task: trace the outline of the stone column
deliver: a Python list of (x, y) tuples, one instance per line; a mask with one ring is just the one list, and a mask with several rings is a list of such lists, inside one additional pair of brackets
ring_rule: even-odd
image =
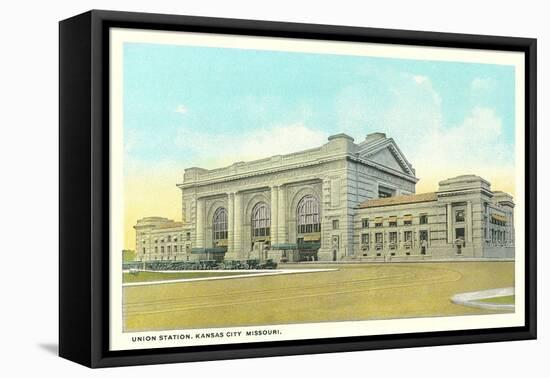
[(234, 230), (233, 243), (234, 253), (237, 259), (242, 258), (243, 249), (242, 242), (242, 228), (243, 224), (242, 205), (242, 193), (235, 193), (234, 196)]
[(228, 259), (232, 259), (234, 256), (234, 242), (233, 244), (234, 238), (234, 193), (228, 193), (228, 197), (227, 201), (228, 205), (228, 241), (227, 252), (225, 258)]
[(279, 186), (278, 191), (278, 220), (277, 218), (278, 224), (278, 231), (277, 240), (279, 244), (288, 243), (287, 235), (286, 212), (286, 192), (284, 186)]
[(271, 246), (278, 244), (278, 232), (279, 228), (278, 223), (278, 214), (279, 210), (278, 205), (279, 200), (278, 186), (272, 186), (271, 189), (271, 227), (270, 225), (271, 233)]
[(449, 243), (453, 243), (453, 235), (452, 216), (452, 204), (448, 203), (450, 204), (447, 204), (447, 242)]
[(205, 219), (204, 221), (205, 204), (203, 199), (197, 199), (196, 208), (196, 239), (195, 248), (205, 248), (204, 241), (204, 237)]
[(466, 222), (466, 240), (471, 243), (473, 239), (473, 234), (472, 236), (473, 230), (473, 222), (472, 205), (471, 201), (467, 201), (466, 210), (466, 214), (465, 218)]

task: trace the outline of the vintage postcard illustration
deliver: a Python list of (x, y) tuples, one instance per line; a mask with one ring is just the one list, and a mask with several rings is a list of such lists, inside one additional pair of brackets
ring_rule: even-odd
[(523, 297), (524, 232), (523, 59), (515, 53), (367, 44), (115, 29), (111, 31), (111, 180), (112, 184), (111, 299), (111, 346), (112, 350), (300, 339), (521, 325), (524, 318)]

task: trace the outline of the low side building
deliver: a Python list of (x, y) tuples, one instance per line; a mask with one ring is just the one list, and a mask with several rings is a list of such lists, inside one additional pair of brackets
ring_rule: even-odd
[(490, 191), (490, 183), (476, 175), (465, 175), (441, 181), (437, 192), (392, 197), (368, 200), (358, 206), (354, 224), (354, 246), (352, 259), (371, 261), (396, 261), (426, 259), (486, 258), (514, 258), (513, 199), (508, 193)]
[(165, 260), (189, 260), (190, 242), (186, 244), (184, 231), (182, 222), (176, 222), (170, 219), (161, 217), (147, 217), (138, 220), (134, 228), (136, 231), (136, 259), (140, 261)]

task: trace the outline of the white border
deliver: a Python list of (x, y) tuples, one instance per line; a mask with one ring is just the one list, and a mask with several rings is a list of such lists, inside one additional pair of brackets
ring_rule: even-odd
[[(394, 45), (364, 43), (243, 36), (112, 28), (110, 34), (110, 188), (111, 199), (110, 218), (110, 315), (110, 350), (121, 350), (251, 342), (287, 340), (436, 331), (522, 326), (525, 322), (524, 314), (525, 223), (524, 120), (525, 112), (524, 53), (516, 52)], [(515, 210), (516, 250), (515, 278), (516, 310), (514, 314), (477, 315), (446, 317), (296, 324), (253, 327), (243, 327), (122, 333), (122, 256), (124, 228), (123, 217), (124, 210), (123, 179), (123, 46), (124, 42), (135, 42), (177, 45), (302, 52), (427, 60), (498, 64), (515, 66), (516, 109), (516, 138), (515, 142), (516, 164), (516, 206)], [(211, 339), (173, 339), (159, 341), (160, 336), (202, 333), (220, 332), (225, 336)], [(236, 332), (250, 329), (276, 329), (279, 333), (266, 336), (234, 336)], [(147, 336), (156, 340), (132, 342), (132, 336)]]

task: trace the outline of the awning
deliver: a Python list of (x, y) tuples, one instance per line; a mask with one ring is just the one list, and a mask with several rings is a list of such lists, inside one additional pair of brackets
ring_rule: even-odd
[(279, 244), (275, 244), (270, 247), (274, 250), (296, 250), (297, 248), (297, 244), (291, 243), (283, 243)]
[(507, 220), (508, 219), (504, 216), (499, 214), (491, 214), (492, 218), (498, 221), (506, 222)]
[(191, 253), (194, 254), (213, 253), (224, 253), (228, 250), (225, 248), (216, 247), (212, 248), (192, 248)]
[(375, 222), (379, 223), (383, 221), (383, 217), (376, 217), (375, 220)]
[(218, 240), (216, 244), (217, 247), (227, 247), (228, 245), (228, 240), (226, 239), (221, 239), (223, 240)]
[(413, 216), (410, 214), (406, 214), (408, 215), (404, 215), (403, 219), (405, 220), (403, 221), (411, 221), (413, 220)]
[(320, 231), (319, 233), (312, 233), (304, 235), (303, 240), (304, 241), (319, 241), (321, 237)]
[(257, 237), (253, 237), (252, 240), (254, 242), (266, 242), (270, 241), (270, 236), (255, 236)]
[(389, 222), (397, 222), (397, 216), (390, 216), (389, 218)]
[(307, 243), (301, 243), (297, 245), (297, 248), (300, 250), (317, 250), (320, 248), (321, 244), (322, 243), (316, 242), (311, 242)]

